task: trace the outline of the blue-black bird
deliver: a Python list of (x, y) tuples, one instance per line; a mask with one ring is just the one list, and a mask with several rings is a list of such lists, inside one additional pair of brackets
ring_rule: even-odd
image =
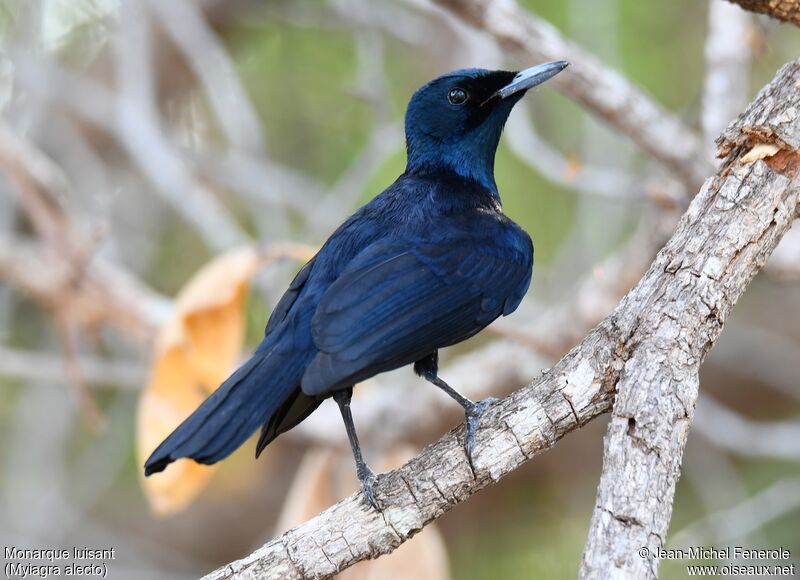
[(470, 338), (501, 315), (509, 315), (518, 307), (531, 282), (534, 249), (529, 235), (503, 213), (494, 176), (494, 159), (501, 133), (510, 111), (528, 90), (561, 72), (569, 63), (558, 60), (516, 72), (469, 69), (450, 72), (426, 84), (413, 95), (406, 113), (407, 166), (405, 172), (389, 187), (346, 220), (296, 276), (268, 319), (264, 338), (251, 357), (194, 411), (152, 454), (145, 464), (145, 475), (159, 472), (176, 459), (187, 457), (208, 465), (227, 457), (261, 426), (256, 456), (280, 434), (302, 422), (326, 397), (333, 397), (341, 410), (365, 498), (376, 508), (373, 490), (375, 476), (363, 459), (351, 415), (350, 402), (354, 384), (380, 373), (413, 363), (415, 372), (446, 392), (465, 408), (467, 429), (466, 450), (470, 462), (478, 419), (490, 401), (474, 402), (461, 395), (437, 376), (438, 350)]

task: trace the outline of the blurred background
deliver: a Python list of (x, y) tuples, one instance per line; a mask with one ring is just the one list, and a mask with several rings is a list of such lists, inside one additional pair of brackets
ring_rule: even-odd
[[(115, 547), (110, 578), (195, 578), (250, 551), (357, 489), (352, 460), (337, 410), (327, 403), (305, 424), (273, 443), (256, 463), (251, 441), (216, 469), (179, 465), (145, 483), (140, 476), (143, 458), (258, 342), (270, 310), (300, 265), (349, 213), (390, 184), (404, 169), (402, 118), (412, 91), (442, 72), (468, 66), (515, 69), (538, 64), (510, 59), (493, 39), (425, 0), (0, 0), (0, 545), (23, 547)], [(694, 193), (628, 140), (548, 85), (523, 100), (510, 119), (497, 156), (496, 176), (506, 212), (530, 232), (537, 250), (533, 287), (519, 312), (467, 343), (444, 353), (442, 377), (473, 397), (505, 394), (529, 381), (579, 341), (642, 275)], [(800, 551), (800, 236), (795, 227), (741, 301), (702, 370), (702, 393), (677, 492), (668, 546), (787, 547), (797, 562)], [(522, 6), (642, 88), (701, 137), (711, 164), (714, 138), (783, 64), (800, 54), (800, 32), (723, 2), (612, 0), (525, 0)], [(570, 435), (550, 451), (457, 508), (388, 558), (357, 564), (343, 578), (572, 578), (578, 569), (600, 472), (605, 422), (601, 419)], [(353, 409), (370, 464), (383, 469), (400, 464), (462, 420), (461, 410), (406, 368), (359, 387)], [(683, 578), (685, 562), (663, 562), (662, 578)]]

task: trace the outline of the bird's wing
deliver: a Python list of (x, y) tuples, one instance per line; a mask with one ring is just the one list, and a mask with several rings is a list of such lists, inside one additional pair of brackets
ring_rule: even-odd
[(279, 323), (283, 321), (291, 308), (294, 304), (308, 279), (314, 264), (315, 257), (308, 261), (296, 275), (283, 295), (273, 310), (268, 320), (265, 330), (265, 335), (269, 334)]
[(532, 260), (530, 254), (508, 247), (479, 245), (468, 239), (454, 242), (414, 245), (395, 240), (384, 240), (377, 242), (359, 254), (325, 292), (312, 320), (312, 335), (319, 352), (304, 374), (302, 388), (308, 395), (318, 395), (349, 385), (373, 375), (417, 360), (440, 348), (459, 342), (476, 333), (502, 314), (508, 314), (517, 307), (529, 284)]

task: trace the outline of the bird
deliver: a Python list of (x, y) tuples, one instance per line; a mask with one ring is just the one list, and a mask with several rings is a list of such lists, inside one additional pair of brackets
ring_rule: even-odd
[(500, 317), (514, 313), (531, 284), (534, 253), (530, 236), (504, 213), (494, 175), (494, 161), (501, 134), (512, 108), (529, 90), (562, 72), (570, 63), (556, 60), (517, 72), (474, 68), (451, 71), (425, 84), (410, 98), (405, 117), (407, 166), (395, 182), (343, 222), (296, 275), (268, 318), (263, 339), (251, 356), (154, 450), (144, 465), (146, 477), (161, 471), (178, 458), (190, 458), (201, 464), (213, 464), (228, 456), (261, 428), (256, 447), (257, 458), (269, 443), (304, 420), (327, 398), (332, 397), (338, 405), (353, 454), (363, 497), (376, 511), (380, 509), (374, 492), (376, 477), (363, 458), (351, 411), (353, 386), (380, 373), (412, 364), (415, 373), (440, 388), (464, 408), (466, 427), (465, 453), (471, 467), (478, 421), (494, 398), (473, 402), (438, 377), (438, 351), (470, 338)]

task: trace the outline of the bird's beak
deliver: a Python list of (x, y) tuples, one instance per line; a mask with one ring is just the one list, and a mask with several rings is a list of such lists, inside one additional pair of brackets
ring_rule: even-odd
[(550, 79), (562, 71), (569, 65), (569, 61), (553, 61), (529, 68), (517, 73), (510, 83), (497, 91), (493, 96), (497, 96), (502, 99), (504, 99), (516, 93), (530, 89)]

